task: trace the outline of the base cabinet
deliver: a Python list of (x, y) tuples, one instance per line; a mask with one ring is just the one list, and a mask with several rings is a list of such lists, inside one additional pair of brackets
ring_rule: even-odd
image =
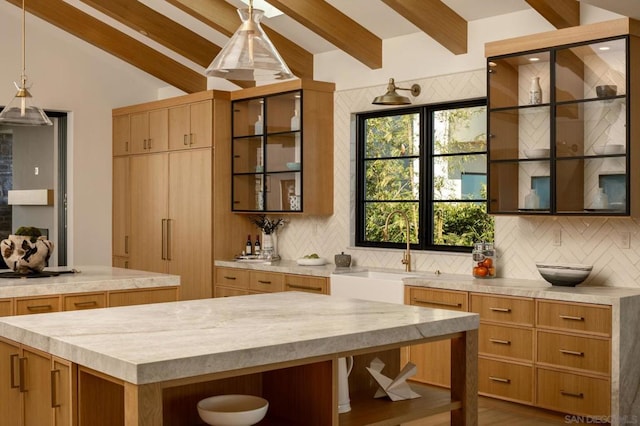
[[(478, 392), (482, 395), (580, 416), (587, 416), (607, 418), (611, 415), (612, 390), (611, 386), (612, 330), (611, 306), (540, 299), (407, 286), (405, 290), (405, 304), (447, 309), (466, 310), (480, 314), (480, 324), (478, 342)], [(451, 365), (449, 360), (450, 348), (446, 341), (412, 346), (407, 351), (409, 360), (417, 365), (417, 374), (411, 379), (424, 383), (446, 387), (450, 387)]]
[(3, 425), (12, 426), (40, 426), (44, 425), (63, 426), (73, 426), (77, 424), (75, 420), (73, 399), (75, 386), (75, 367), (66, 361), (58, 359), (46, 353), (0, 338), (0, 401), (0, 413)]
[(330, 289), (329, 278), (277, 272), (273, 272), (227, 267), (215, 267), (214, 282), (214, 297), (224, 297), (244, 295), (259, 293), (287, 291), (301, 291), (322, 294), (330, 294)]

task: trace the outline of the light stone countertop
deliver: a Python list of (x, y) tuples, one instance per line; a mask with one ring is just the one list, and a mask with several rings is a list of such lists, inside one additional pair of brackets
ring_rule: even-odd
[(81, 273), (67, 273), (52, 277), (28, 278), (0, 278), (0, 298), (27, 297), (56, 294), (83, 293), (83, 292), (104, 291), (172, 286), (180, 285), (180, 276), (104, 266), (77, 266), (75, 267), (56, 267), (46, 268), (45, 271), (62, 271), (77, 269)]
[(328, 278), (335, 270), (343, 268), (336, 268), (335, 264), (331, 263), (317, 266), (308, 266), (298, 265), (295, 260), (282, 259), (280, 260), (271, 262), (267, 261), (261, 262), (251, 261), (217, 260), (214, 262), (215, 266), (227, 267), (232, 268), (249, 269), (263, 271), (286, 273), (304, 275), (323, 277)]
[(134, 306), (0, 318), (0, 335), (134, 384), (143, 384), (323, 356), (329, 356), (389, 344), (401, 344), (423, 338), (476, 329), (479, 325), (479, 316), (475, 314), (296, 292), (283, 292), (224, 298), (207, 299)]

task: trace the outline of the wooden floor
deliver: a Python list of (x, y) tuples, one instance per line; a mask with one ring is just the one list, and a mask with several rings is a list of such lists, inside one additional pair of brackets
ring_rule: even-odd
[[(534, 408), (519, 404), (514, 404), (490, 398), (482, 397), (478, 397), (478, 426), (539, 426), (566, 425), (569, 423), (562, 414)], [(433, 416), (426, 419), (403, 424), (403, 426), (446, 426), (450, 425), (450, 417), (449, 413)]]

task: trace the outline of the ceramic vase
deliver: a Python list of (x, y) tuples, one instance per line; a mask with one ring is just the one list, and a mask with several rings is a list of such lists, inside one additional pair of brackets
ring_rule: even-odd
[(538, 77), (533, 77), (531, 80), (529, 92), (529, 104), (542, 104), (542, 90), (539, 82), (540, 78)]
[(270, 259), (279, 259), (277, 247), (277, 234), (274, 230), (273, 232), (269, 233), (262, 232), (262, 241), (261, 256)]
[(0, 249), (4, 260), (7, 266), (15, 272), (24, 274), (41, 272), (47, 264), (54, 247), (53, 243), (42, 236), (37, 238), (35, 242), (31, 242), (31, 237), (18, 235), (9, 235), (8, 238), (0, 242)]

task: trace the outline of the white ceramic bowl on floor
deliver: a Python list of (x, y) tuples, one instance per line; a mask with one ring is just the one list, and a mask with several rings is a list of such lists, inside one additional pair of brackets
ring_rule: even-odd
[(261, 421), (265, 416), (269, 405), (267, 400), (258, 396), (235, 394), (228, 395), (219, 395), (207, 398), (198, 402), (197, 407), (200, 418), (209, 425), (218, 426), (248, 426), (253, 425)]

